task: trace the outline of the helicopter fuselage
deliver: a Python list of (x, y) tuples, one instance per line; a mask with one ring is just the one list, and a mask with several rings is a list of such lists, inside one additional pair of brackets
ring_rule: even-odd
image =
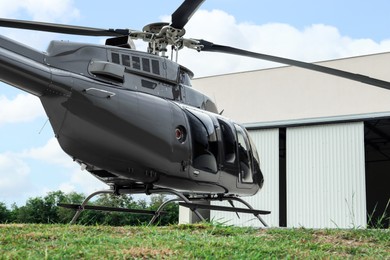
[(191, 87), (192, 72), (167, 58), (130, 49), (109, 46), (52, 41), (46, 53), (42, 53), (0, 35), (0, 80), (39, 97), (48, 116), (56, 137), (62, 149), (84, 168), (96, 177), (109, 185), (123, 188), (144, 185), (169, 188), (189, 193), (202, 194), (210, 194), (253, 195), (262, 187), (263, 179), (256, 150), (245, 128), (218, 114), (215, 104), (206, 96)]

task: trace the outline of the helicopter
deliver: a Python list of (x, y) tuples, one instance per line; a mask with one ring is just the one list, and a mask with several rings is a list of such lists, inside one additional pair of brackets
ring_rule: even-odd
[[(270, 214), (270, 211), (254, 209), (240, 197), (255, 195), (263, 186), (264, 178), (260, 168), (260, 160), (255, 146), (245, 128), (232, 120), (221, 115), (212, 99), (190, 87), (194, 75), (191, 70), (177, 63), (178, 52), (185, 47), (198, 52), (217, 52), (276, 62), (321, 72), (389, 89), (390, 83), (362, 75), (313, 64), (244, 50), (228, 46), (220, 45), (201, 39), (185, 38), (185, 25), (205, 0), (185, 0), (172, 14), (170, 23), (159, 22), (146, 25), (141, 31), (128, 29), (105, 29), (9, 19), (0, 19), (0, 26), (4, 27), (88, 36), (109, 37), (104, 45), (57, 41), (52, 41), (44, 53), (0, 35), (0, 80), (38, 97), (41, 101), (61, 148), (88, 172), (108, 185), (111, 189), (94, 192), (79, 205), (67, 204), (58, 205), (78, 210), (71, 222), (75, 222), (84, 209), (128, 212), (154, 215), (150, 223), (154, 223), (168, 203), (179, 201), (179, 205), (190, 208), (200, 219), (204, 219), (197, 209), (209, 209), (253, 214), (267, 227), (260, 215)], [(123, 209), (86, 205), (91, 198), (101, 193), (119, 194), (142, 194), (169, 193), (177, 196), (164, 203), (155, 211), (141, 211), (133, 209)], [(137, 51), (133, 40), (142, 40), (148, 43), (147, 51)], [(227, 207), (198, 203), (227, 200), (232, 207)], [(242, 202), (247, 208), (237, 208), (232, 201)], [(171, 57), (167, 57), (168, 48), (172, 48)]]

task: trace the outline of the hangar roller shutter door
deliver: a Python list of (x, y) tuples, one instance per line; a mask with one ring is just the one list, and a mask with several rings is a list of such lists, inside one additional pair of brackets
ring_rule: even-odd
[(366, 227), (366, 204), (365, 181), (364, 136), (364, 125), (362, 121), (355, 123), (350, 123), (297, 127), (287, 128), (287, 166), (287, 227), (334, 228)]
[[(266, 210), (270, 210), (272, 214), (261, 217), (266, 221), (269, 226), (279, 226), (279, 129), (268, 129), (266, 130), (251, 130), (249, 133), (255, 144), (260, 157), (260, 167), (263, 173), (265, 181), (263, 188), (255, 196), (243, 198), (248, 202), (256, 209)], [(257, 218), (250, 214), (240, 214), (240, 219), (238, 219), (237, 215), (231, 212), (211, 211), (210, 216), (212, 220), (230, 225), (249, 226), (262, 226), (262, 225)], [(229, 206), (228, 202), (212, 202), (216, 205), (220, 205)], [(236, 207), (241, 207), (245, 208), (245, 206), (237, 202), (234, 202)]]

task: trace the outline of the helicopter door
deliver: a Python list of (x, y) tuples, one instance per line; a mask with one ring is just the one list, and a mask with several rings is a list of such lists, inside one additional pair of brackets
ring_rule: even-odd
[(239, 183), (246, 184), (253, 184), (254, 181), (253, 176), (253, 169), (252, 158), (250, 148), (250, 143), (247, 135), (245, 130), (240, 126), (235, 124), (236, 131), (237, 135), (237, 145), (239, 161)]
[(192, 144), (192, 165), (194, 169), (191, 177), (197, 180), (211, 182), (217, 181), (219, 177), (218, 164), (218, 151), (219, 151), (217, 134), (212, 120), (209, 115), (187, 107), (185, 111), (189, 122)]

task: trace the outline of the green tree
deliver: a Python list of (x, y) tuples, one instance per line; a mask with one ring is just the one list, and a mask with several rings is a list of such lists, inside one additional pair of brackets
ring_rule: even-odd
[[(74, 192), (66, 194), (61, 191), (49, 192), (45, 197), (37, 197), (28, 199), (24, 206), (19, 207), (15, 204), (13, 204), (10, 211), (4, 205), (0, 203), (0, 223), (6, 218), (8, 222), (27, 223), (69, 223), (75, 214), (75, 210), (71, 210), (66, 208), (58, 207), (58, 203), (75, 204), (81, 204), (86, 195)], [(76, 223), (87, 225), (94, 225), (96, 224), (118, 226), (129, 225), (145, 225), (150, 221), (151, 215), (127, 213), (128, 212), (105, 212), (89, 210), (84, 210)], [(150, 203), (148, 203), (144, 200), (135, 201), (131, 195), (120, 195), (104, 194), (90, 204), (94, 205), (105, 206), (109, 207), (133, 209), (151, 210), (155, 211), (163, 203), (169, 198), (164, 195), (152, 195)], [(178, 222), (178, 204), (169, 204), (164, 210), (165, 214), (160, 217), (159, 222), (160, 225), (174, 224)]]
[(47, 211), (43, 198), (39, 197), (34, 197), (36, 198), (32, 198), (28, 199), (25, 205), (20, 207), (15, 207), (16, 214), (15, 218), (16, 217), (15, 221), (19, 223), (50, 223), (50, 219), (47, 218), (48, 214), (46, 213)]
[(5, 223), (12, 222), (11, 215), (12, 217), (11, 212), (6, 206), (5, 203), (1, 202), (0, 203), (0, 223)]
[(25, 205), (20, 207), (13, 205), (12, 209), (12, 213), (14, 217), (14, 221), (21, 223), (69, 223), (74, 213), (73, 213), (68, 210), (61, 208), (56, 205), (59, 203), (80, 203), (85, 195), (74, 193), (66, 194), (61, 191), (56, 191), (54, 192), (50, 192), (44, 197), (37, 197), (28, 199)]

